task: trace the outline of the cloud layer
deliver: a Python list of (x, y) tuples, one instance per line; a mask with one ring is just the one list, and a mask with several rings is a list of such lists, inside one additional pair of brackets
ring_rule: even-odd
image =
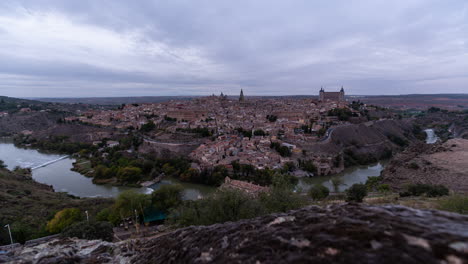
[(241, 88), (251, 95), (317, 94), (321, 86), (331, 90), (344, 85), (348, 94), (464, 93), (468, 93), (468, 3), (463, 0), (408, 0), (388, 1), (384, 0), (284, 1), (211, 1), (207, 0), (189, 1), (176, 0), (158, 1), (75, 1), (5, 0), (0, 3), (0, 95), (24, 97), (123, 96), (152, 95), (203, 95), (222, 92), (236, 95)]

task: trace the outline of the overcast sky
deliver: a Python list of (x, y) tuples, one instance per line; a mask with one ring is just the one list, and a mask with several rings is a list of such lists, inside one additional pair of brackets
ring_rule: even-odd
[(238, 94), (242, 87), (246, 95), (260, 95), (317, 94), (322, 85), (327, 90), (337, 90), (343, 85), (347, 94), (468, 93), (468, 0), (330, 0), (324, 1), (264, 0), (197, 0), (177, 1), (58, 0), (52, 1), (30, 0), (0, 0), (0, 95), (20, 97), (71, 97), (169, 95), (207, 95), (213, 93)]

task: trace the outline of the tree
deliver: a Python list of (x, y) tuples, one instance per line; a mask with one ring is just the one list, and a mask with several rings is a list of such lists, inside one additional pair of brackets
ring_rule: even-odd
[(326, 187), (320, 184), (315, 184), (309, 191), (309, 196), (314, 200), (321, 200), (329, 196), (329, 189)]
[(57, 233), (61, 232), (64, 228), (69, 226), (74, 223), (82, 220), (82, 213), (80, 209), (76, 208), (66, 208), (56, 213), (53, 219), (48, 222), (46, 227), (47, 231), (51, 232), (52, 233)]
[(134, 167), (125, 167), (119, 169), (117, 175), (118, 179), (122, 182), (135, 182), (139, 180), (142, 172), (140, 168)]
[(155, 129), (156, 127), (155, 123), (154, 122), (150, 120), (151, 121), (149, 121), (145, 124), (141, 126), (140, 131), (145, 132), (149, 132)]
[(94, 221), (90, 222), (86, 221), (82, 221), (73, 224), (65, 228), (61, 235), (64, 237), (71, 237), (69, 238), (75, 237), (81, 239), (85, 239), (90, 240), (99, 239), (111, 242), (113, 239), (113, 229), (112, 225), (108, 222), (104, 222), (100, 221), (96, 222)]
[(317, 168), (312, 160), (303, 160), (305, 161), (301, 161), (300, 166), (303, 170), (312, 173), (317, 173)]
[(254, 135), (257, 136), (265, 136), (266, 134), (262, 129), (258, 129), (254, 131)]
[(334, 192), (339, 192), (339, 187), (344, 184), (343, 183), (342, 179), (336, 177), (331, 179), (331, 184), (332, 182)]
[(133, 190), (128, 190), (120, 193), (115, 202), (113, 206), (113, 210), (121, 217), (125, 218), (126, 217), (134, 216), (135, 210), (141, 213), (141, 210), (147, 207), (150, 203), (150, 196), (145, 194), (139, 193)]
[(252, 197), (240, 191), (226, 189), (215, 193), (213, 195), (203, 199), (195, 201), (187, 201), (173, 211), (169, 217), (172, 222), (180, 226), (199, 225), (208, 225), (216, 223), (223, 223), (229, 221), (236, 221), (255, 217), (264, 213), (264, 211), (256, 199), (252, 199)]
[(6, 168), (7, 167), (3, 160), (0, 160), (0, 170), (2, 168)]
[(151, 196), (152, 204), (156, 209), (162, 211), (166, 213), (171, 209), (176, 207), (182, 204), (183, 200), (183, 187), (179, 185), (163, 185), (157, 190), (153, 192)]
[(354, 184), (347, 190), (346, 191), (346, 201), (348, 202), (353, 201), (358, 202), (362, 202), (364, 197), (367, 196), (367, 186), (364, 184)]

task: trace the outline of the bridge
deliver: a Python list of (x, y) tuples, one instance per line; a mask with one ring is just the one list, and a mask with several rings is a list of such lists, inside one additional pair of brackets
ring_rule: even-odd
[(39, 168), (44, 167), (59, 161), (69, 157), (69, 155), (65, 155), (67, 156), (64, 156), (54, 160), (46, 162), (42, 164), (31, 168), (31, 170), (34, 170)]

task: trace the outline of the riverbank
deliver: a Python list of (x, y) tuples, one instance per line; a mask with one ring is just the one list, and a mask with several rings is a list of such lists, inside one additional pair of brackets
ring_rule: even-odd
[(73, 171), (75, 171), (87, 177), (92, 177), (94, 173), (94, 169), (92, 168), (91, 163), (90, 161), (82, 158), (76, 158), (76, 160), (72, 165), (74, 166), (70, 169)]

